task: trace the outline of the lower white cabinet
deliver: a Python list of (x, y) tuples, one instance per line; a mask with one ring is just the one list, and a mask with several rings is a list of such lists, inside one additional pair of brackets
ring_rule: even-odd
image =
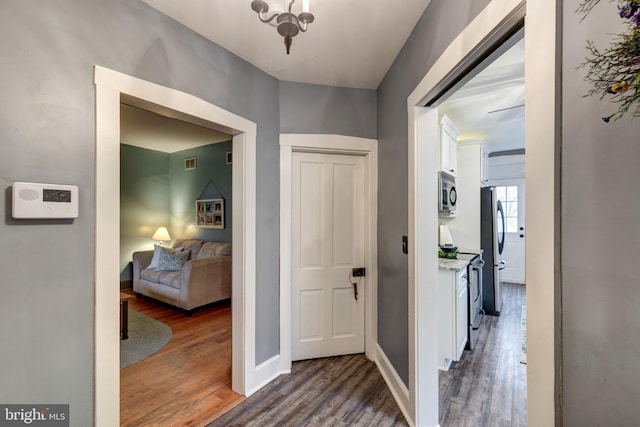
[(465, 271), (465, 278), (458, 282), (456, 308), (456, 332), (455, 336), (456, 346), (455, 361), (459, 360), (463, 352), (467, 342), (468, 328), (468, 279)]
[(464, 268), (457, 271), (440, 269), (438, 284), (438, 316), (439, 320), (438, 341), (438, 363), (440, 369), (447, 370), (451, 362), (459, 360), (464, 350), (467, 341), (468, 323), (468, 283), (467, 270)]

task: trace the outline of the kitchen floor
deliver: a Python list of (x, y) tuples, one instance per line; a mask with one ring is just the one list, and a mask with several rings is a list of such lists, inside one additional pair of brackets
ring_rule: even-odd
[(485, 316), (476, 348), (472, 351), (465, 350), (460, 362), (453, 362), (448, 371), (439, 371), (440, 412), (440, 423), (441, 427), (518, 426), (527, 426), (526, 375), (526, 364), (520, 363), (521, 349), (521, 318), (522, 308), (525, 303), (525, 286), (519, 284), (503, 283), (503, 309), (500, 316)]

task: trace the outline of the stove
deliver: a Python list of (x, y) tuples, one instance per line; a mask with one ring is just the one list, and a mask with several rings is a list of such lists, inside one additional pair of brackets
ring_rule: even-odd
[(468, 337), (466, 349), (471, 350), (475, 347), (479, 334), (479, 329), (484, 318), (482, 291), (482, 270), (484, 263), (481, 255), (477, 253), (458, 253), (458, 260), (470, 261), (467, 267), (468, 287)]

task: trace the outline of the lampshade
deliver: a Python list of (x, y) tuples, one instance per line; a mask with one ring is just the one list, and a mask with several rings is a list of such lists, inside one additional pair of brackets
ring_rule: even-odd
[(439, 231), (439, 242), (441, 246), (454, 246), (454, 245), (450, 231), (447, 225), (440, 225)]
[(164, 241), (168, 241), (172, 239), (171, 238), (166, 227), (159, 227), (153, 235), (152, 238), (154, 240)]

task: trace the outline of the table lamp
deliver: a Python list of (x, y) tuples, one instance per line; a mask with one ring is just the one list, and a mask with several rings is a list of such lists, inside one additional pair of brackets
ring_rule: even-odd
[(156, 240), (160, 242), (160, 245), (163, 245), (163, 241), (169, 241), (172, 239), (171, 238), (166, 227), (159, 227), (153, 235), (151, 240)]

